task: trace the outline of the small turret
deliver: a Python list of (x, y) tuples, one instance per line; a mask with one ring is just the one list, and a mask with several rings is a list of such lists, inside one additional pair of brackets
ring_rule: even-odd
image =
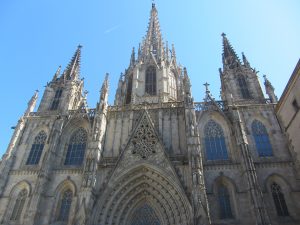
[(264, 77), (264, 83), (266, 92), (269, 97), (271, 102), (273, 103), (277, 103), (278, 101), (278, 99), (276, 95), (275, 94), (275, 90), (273, 86), (269, 80), (267, 79), (266, 75), (262, 76)]
[(184, 67), (183, 76), (183, 83), (184, 97), (185, 95), (184, 99), (186, 103), (190, 103), (194, 101), (193, 100), (191, 92), (191, 84), (190, 79), (188, 75), (186, 67)]
[(99, 112), (99, 110), (103, 112), (108, 103), (107, 104), (108, 100), (108, 94), (109, 84), (108, 79), (109, 75), (107, 72), (106, 75), (100, 91), (100, 99), (99, 104), (97, 109)]
[(129, 67), (133, 67), (135, 64), (135, 48), (133, 47), (131, 56), (130, 60), (130, 64)]

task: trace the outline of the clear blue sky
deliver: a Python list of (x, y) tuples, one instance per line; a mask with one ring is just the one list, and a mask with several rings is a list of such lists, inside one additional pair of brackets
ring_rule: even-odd
[[(83, 45), (81, 71), (85, 81), (85, 88), (89, 91), (88, 98), (89, 107), (93, 108), (98, 100), (100, 87), (106, 72), (110, 72), (110, 103), (113, 103), (117, 81), (120, 74), (128, 65), (132, 46), (136, 47), (146, 33), (151, 6), (151, 0), (128, 0), (124, 1), (116, 0), (105, 1), (95, 0), (84, 1), (76, 0), (1, 0), (0, 5), (0, 27), (1, 31), (0, 40), (1, 45), (0, 58), (1, 74), (0, 93), (2, 104), (2, 112), (0, 118), (0, 156), (6, 149), (12, 134), (11, 126), (15, 126), (18, 120), (26, 108), (28, 101), (36, 89), (40, 89), (40, 98), (43, 93), (45, 84), (50, 81), (58, 66), (66, 67), (78, 44)], [(252, 66), (259, 70), (260, 80), (263, 74), (267, 74), (276, 90), (276, 95), (280, 96), (300, 56), (300, 0), (205, 0), (156, 0), (163, 37), (171, 43), (175, 44), (178, 61), (187, 68), (192, 81), (192, 90), (196, 101), (202, 101), (204, 94), (203, 82), (209, 81), (211, 90), (215, 98), (219, 98), (220, 83), (218, 69), (221, 65), (221, 33), (225, 32), (237, 53), (245, 52)]]

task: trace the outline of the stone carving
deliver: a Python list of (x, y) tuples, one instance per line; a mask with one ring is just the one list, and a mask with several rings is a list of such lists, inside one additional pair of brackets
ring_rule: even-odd
[(151, 154), (155, 153), (156, 151), (154, 147), (158, 141), (156, 135), (152, 126), (149, 122), (150, 122), (147, 117), (145, 113), (141, 119), (139, 126), (136, 131), (134, 137), (133, 135), (132, 141), (134, 148), (132, 151), (133, 154), (137, 154), (141, 156), (144, 160), (145, 159)]

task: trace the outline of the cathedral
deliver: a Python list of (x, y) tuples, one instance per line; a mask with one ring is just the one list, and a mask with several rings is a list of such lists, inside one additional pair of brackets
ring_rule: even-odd
[(24, 114), (19, 120), (6, 152), (0, 163), (0, 224), (9, 225), (229, 225), (300, 225), (300, 171), (295, 165), (295, 160), (285, 134), (275, 113), (277, 101), (273, 86), (265, 76), (264, 87), (269, 98), (266, 99), (258, 79), (258, 72), (252, 67), (244, 54), (240, 61), (226, 35), (222, 33), (223, 51), (222, 57), (223, 68), (219, 70), (221, 85), (221, 100), (214, 100), (207, 85), (203, 102), (193, 100), (188, 70), (177, 63), (174, 45), (169, 48), (162, 38), (156, 5), (152, 4), (147, 32), (136, 53), (133, 48), (128, 67), (120, 77), (113, 105), (108, 105), (109, 83), (109, 74), (104, 77), (98, 102), (95, 108), (89, 108), (83, 80), (80, 76), (81, 45), (79, 46), (67, 67), (62, 72), (60, 67), (46, 86), (39, 105), (35, 112), (38, 92), (33, 95)]

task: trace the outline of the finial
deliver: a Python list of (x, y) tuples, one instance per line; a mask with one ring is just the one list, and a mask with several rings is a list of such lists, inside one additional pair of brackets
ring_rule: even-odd
[(80, 43), (77, 48), (80, 49), (82, 48), (82, 45)]
[(226, 37), (226, 33), (225, 35), (224, 31), (221, 35), (222, 37)]
[(152, 8), (155, 8), (155, 2), (156, 1), (152, 0)]
[(202, 84), (205, 86), (206, 92), (207, 93), (209, 93), (210, 92), (208, 87), (209, 87), (210, 84), (206, 82), (207, 83)]

